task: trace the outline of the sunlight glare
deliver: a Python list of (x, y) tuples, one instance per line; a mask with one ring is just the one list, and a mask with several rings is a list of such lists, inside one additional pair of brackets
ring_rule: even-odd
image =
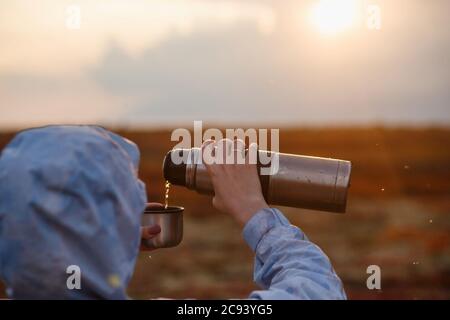
[(323, 34), (335, 34), (348, 29), (355, 24), (357, 13), (357, 0), (320, 0), (313, 6), (311, 14), (311, 20), (314, 26)]

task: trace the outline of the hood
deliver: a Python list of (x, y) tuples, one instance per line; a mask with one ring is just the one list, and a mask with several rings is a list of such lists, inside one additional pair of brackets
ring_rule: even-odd
[[(24, 131), (16, 135), (0, 154), (0, 277), (7, 287), (7, 293), (10, 298), (21, 299), (125, 299), (127, 285), (133, 272), (140, 239), (140, 219), (146, 203), (145, 185), (138, 179), (139, 151), (135, 144), (100, 127), (92, 126), (51, 126)], [(69, 289), (67, 284), (74, 268), (79, 270), (81, 289)]]

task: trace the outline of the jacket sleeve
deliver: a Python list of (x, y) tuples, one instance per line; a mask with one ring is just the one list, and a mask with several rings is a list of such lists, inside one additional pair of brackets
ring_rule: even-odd
[(335, 272), (328, 258), (317, 245), (309, 241), (304, 233), (298, 228), (290, 224), (286, 218), (278, 209), (268, 208), (260, 211), (251, 218), (244, 228), (243, 233), (244, 239), (255, 253), (254, 280), (262, 289), (252, 292), (248, 298), (253, 299), (347, 299), (341, 281)]

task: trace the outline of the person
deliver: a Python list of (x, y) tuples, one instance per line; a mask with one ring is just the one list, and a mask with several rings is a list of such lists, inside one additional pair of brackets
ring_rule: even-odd
[[(0, 279), (6, 284), (8, 297), (15, 299), (127, 299), (126, 289), (134, 269), (141, 239), (154, 237), (160, 230), (159, 225), (140, 229), (140, 219), (147, 202), (144, 183), (138, 179), (139, 151), (135, 144), (105, 129), (95, 126), (50, 126), (22, 131), (0, 153)], [(250, 293), (249, 299), (346, 299), (344, 289), (327, 256), (314, 244), (277, 209), (269, 207), (263, 197), (255, 165), (248, 164), (212, 164), (207, 166), (215, 191), (212, 205), (235, 219), (241, 227), (244, 239), (255, 253), (254, 280), (261, 289)], [(71, 266), (77, 266), (81, 275), (80, 286), (74, 289), (68, 285), (68, 272)], [(204, 146), (216, 147), (219, 142), (207, 141)]]

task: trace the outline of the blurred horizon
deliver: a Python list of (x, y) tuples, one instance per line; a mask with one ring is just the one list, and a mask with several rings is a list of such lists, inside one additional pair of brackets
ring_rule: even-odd
[[(59, 123), (83, 123), (98, 124), (113, 128), (162, 129), (177, 127), (191, 127), (194, 119), (219, 127), (254, 126), (263, 127), (315, 127), (382, 126), (445, 127), (450, 126), (450, 59), (450, 30), (447, 26), (447, 14), (450, 10), (450, 1), (398, 0), (285, 0), (210, 1), (206, 0), (138, 0), (131, 3), (123, 0), (45, 0), (37, 2), (26, 0), (5, 0), (0, 15), (0, 130), (16, 130), (28, 127)], [(380, 29), (369, 29), (367, 7), (375, 4), (380, 10)]]

